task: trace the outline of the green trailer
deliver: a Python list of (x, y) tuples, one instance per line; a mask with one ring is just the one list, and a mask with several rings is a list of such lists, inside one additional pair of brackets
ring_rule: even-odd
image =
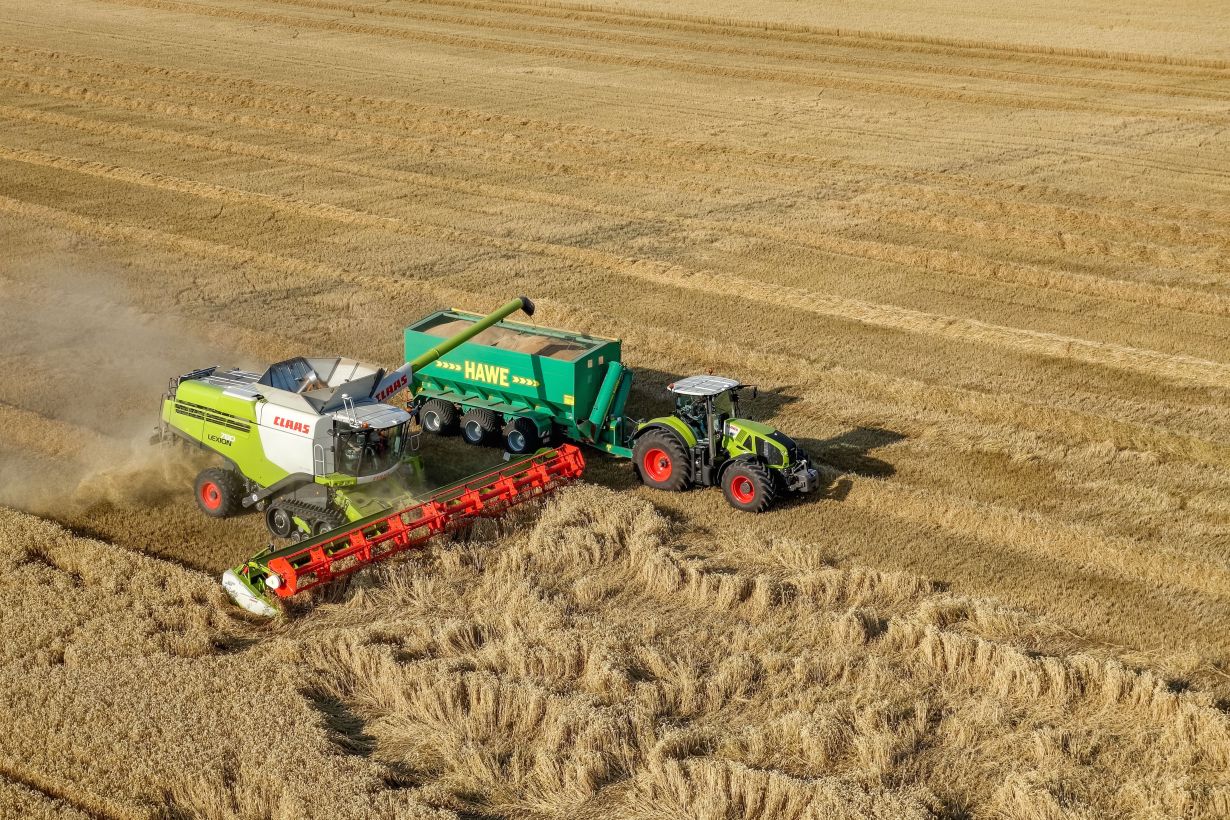
[[(533, 452), (543, 443), (559, 437), (589, 445), (625, 458), (633, 454), (627, 443), (631, 433), (623, 413), (633, 375), (621, 363), (620, 341), (502, 320), (416, 373), (415, 402), (423, 428), (433, 433), (459, 432), (471, 444), (501, 443), (514, 454)], [(462, 311), (446, 310), (433, 313), (405, 329), (405, 360), (410, 361), (482, 318)]]
[[(514, 455), (532, 452), (544, 444), (565, 440), (584, 444), (630, 460), (643, 483), (659, 489), (679, 492), (693, 486), (721, 486), (732, 507), (761, 513), (785, 492), (809, 492), (818, 486), (818, 473), (798, 444), (771, 426), (739, 417), (739, 393), (749, 387), (736, 380), (696, 375), (667, 385), (677, 404), (672, 415), (643, 421), (629, 418), (625, 411), (634, 373), (621, 363), (621, 341), (501, 320), (415, 372), (413, 408), (424, 430), (437, 435), (459, 434), (473, 445), (500, 444)], [(462, 333), (483, 317), (457, 310), (442, 310), (426, 317), (405, 329), (405, 359), (411, 362), (428, 354), (446, 338)]]

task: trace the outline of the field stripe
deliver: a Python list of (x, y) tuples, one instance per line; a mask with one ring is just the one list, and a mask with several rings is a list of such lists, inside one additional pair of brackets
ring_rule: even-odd
[(548, 0), (501, 2), (493, 0), (417, 0), (417, 4), (513, 13), (560, 19), (611, 23), (700, 33), (719, 34), (773, 42), (790, 41), (871, 49), (908, 50), (948, 57), (1006, 60), (1011, 59), (1078, 67), (1116, 68), (1134, 71), (1161, 71), (1165, 73), (1189, 68), (1208, 69), (1201, 74), (1214, 74), (1230, 70), (1230, 60), (1071, 48), (887, 32), (708, 16), (590, 4), (555, 2)]
[(351, 225), (414, 235), (461, 244), (481, 244), (501, 250), (535, 254), (589, 265), (671, 287), (682, 287), (760, 300), (781, 308), (802, 307), (824, 315), (896, 329), (1000, 345), (1026, 353), (1077, 359), (1097, 364), (1125, 367), (1168, 378), (1186, 378), (1218, 385), (1227, 384), (1228, 367), (1210, 361), (996, 325), (963, 318), (939, 316), (905, 308), (869, 303), (728, 276), (719, 276), (674, 265), (587, 249), (544, 242), (498, 237), (420, 222), (381, 216), (345, 208), (197, 182), (174, 177), (33, 152), (3, 149), (0, 157), (232, 203), (251, 204)]
[(1011, 108), (1109, 114), (1117, 116), (1153, 117), (1219, 124), (1230, 122), (1230, 113), (1113, 106), (1054, 98), (995, 92), (979, 92), (903, 82), (858, 80), (803, 72), (750, 67), (727, 66), (669, 59), (632, 57), (619, 54), (441, 33), (291, 15), (280, 15), (170, 0), (98, 0), (106, 3), (240, 21), (290, 26), (296, 28), (410, 41), (511, 54), (634, 68), (648, 68), (706, 77), (715, 77), (780, 83), (868, 94), (880, 94)]
[[(1113, 92), (1230, 101), (1230, 94), (1216, 90), (1163, 85), (1148, 86), (1127, 81), (1101, 80), (1083, 76), (1042, 74), (967, 66), (959, 67), (933, 62), (910, 62), (843, 55), (827, 50), (788, 50), (780, 48), (753, 48), (707, 42), (692, 38), (667, 38), (642, 34), (585, 28), (541, 25), (506, 19), (495, 19), (421, 10), (427, 4), (415, 4), (420, 10), (408, 11), (383, 5), (315, 0), (265, 0), (265, 2), (294, 8), (347, 12), (409, 21), (456, 25), (500, 31), (520, 32), (627, 45), (656, 47), (671, 52), (687, 51), (748, 58), (754, 61), (777, 60), (900, 72), (906, 74), (930, 74), (950, 77), (991, 80), (1026, 85), (1042, 85)], [(526, 11), (513, 7), (504, 7), (503, 13), (526, 16)]]
[[(806, 247), (832, 254), (942, 273), (982, 281), (997, 281), (1049, 291), (1056, 291), (1217, 316), (1230, 316), (1230, 297), (1173, 287), (1069, 272), (999, 261), (967, 253), (780, 230), (751, 223), (685, 217), (652, 210), (609, 204), (577, 197), (382, 168), (355, 162), (327, 160), (321, 157), (236, 141), (108, 122), (0, 105), (0, 117), (63, 127), (147, 142), (156, 142), (278, 162), (294, 166), (321, 168), (339, 173), (400, 182), (469, 195), (490, 197), (503, 201), (514, 200), (643, 222), (671, 224), (694, 230), (738, 234), (784, 244)], [(909, 220), (899, 208), (868, 211), (883, 218)], [(994, 229), (987, 227), (983, 235), (994, 236)], [(918, 221), (944, 218), (915, 216)]]
[[(1088, 191), (1056, 189), (1030, 182), (1008, 182), (919, 169), (875, 165), (794, 152), (702, 141), (673, 136), (662, 137), (635, 130), (603, 128), (591, 125), (504, 115), (498, 113), (413, 103), (403, 99), (332, 93), (315, 87), (299, 87), (197, 71), (121, 62), (109, 59), (0, 44), (0, 53), (20, 54), (58, 63), (88, 64), (146, 76), (173, 78), (190, 83), (219, 85), (230, 90), (257, 91), (276, 98), (321, 100), (349, 107), (363, 107), (385, 112), (396, 108), (416, 116), (404, 122), (413, 123), (424, 118), (464, 119), (481, 128), (495, 124), (514, 129), (533, 129), (556, 138), (561, 134), (590, 138), (604, 145), (632, 141), (652, 149), (648, 156), (672, 153), (671, 168), (696, 155), (736, 157), (763, 165), (802, 165), (826, 171), (884, 177), (900, 188), (903, 175), (913, 179), (918, 190), (941, 196), (955, 184), (961, 192), (958, 197), (975, 197), (966, 191), (973, 189), (1011, 195), (1011, 200), (976, 199), (962, 202), (964, 207), (1011, 208), (1014, 215), (1033, 207), (1045, 209), (1045, 221), (1068, 217), (1083, 231), (1109, 223), (1118, 230), (1165, 239), (1230, 245), (1230, 234), (1200, 231), (1180, 222), (1139, 219), (1122, 215), (1124, 210), (1144, 210), (1170, 220), (1197, 220), (1222, 226), (1230, 219), (1230, 212), (1200, 208), (1192, 203), (1155, 202), (1096, 194)], [(1018, 198), (1024, 191), (1064, 201), (1064, 204), (1020, 202)], [(1073, 197), (1113, 210), (1109, 215), (1066, 204)], [(739, 174), (749, 167), (746, 162), (726, 162), (722, 167), (725, 174)], [(925, 181), (943, 188), (922, 185)]]
[(478, 245), (510, 252), (532, 254), (588, 266), (663, 286), (754, 301), (785, 310), (804, 310), (827, 317), (968, 343), (993, 345), (1025, 355), (1051, 357), (1129, 370), (1168, 380), (1190, 381), (1222, 387), (1230, 386), (1230, 366), (1208, 360), (994, 324), (961, 317), (949, 317), (906, 308), (834, 296), (728, 275), (719, 275), (652, 260), (634, 258), (592, 249), (496, 236), (416, 221), (380, 216), (343, 207), (254, 192), (37, 152), (2, 148), (0, 158), (229, 203), (255, 205), (344, 224), (428, 238), (467, 246)]

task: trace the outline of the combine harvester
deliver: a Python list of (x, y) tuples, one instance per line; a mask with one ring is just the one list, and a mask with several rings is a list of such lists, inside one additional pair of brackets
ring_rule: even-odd
[(203, 470), (195, 481), (196, 501), (206, 516), (225, 517), (253, 507), (263, 511), (269, 532), (293, 543), (264, 550), (223, 575), (222, 584), (237, 604), (249, 611), (269, 617), (279, 612), (276, 602), (422, 544), (434, 536), (465, 527), (478, 518), (496, 516), (518, 503), (536, 498), (581, 475), (585, 464), (577, 447), (569, 445), (525, 455), (495, 471), (471, 477), (422, 497), (413, 490), (423, 483), (412, 414), (385, 402), (416, 383), (423, 368), (519, 309), (532, 316), (533, 302), (522, 296), (428, 348), (393, 372), (346, 358), (293, 358), (270, 366), (264, 373), (206, 368), (173, 379), (163, 401), (155, 442), (186, 442), (217, 454), (226, 465)]

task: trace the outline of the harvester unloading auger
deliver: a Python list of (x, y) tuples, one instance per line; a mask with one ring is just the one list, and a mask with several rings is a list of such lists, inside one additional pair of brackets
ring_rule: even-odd
[(416, 546), (439, 534), (462, 528), (477, 518), (498, 515), (511, 506), (538, 497), (581, 475), (585, 464), (578, 447), (564, 444), (521, 457), (492, 472), (480, 474), (422, 496), (411, 489), (421, 482), (422, 467), (417, 454), (417, 435), (410, 412), (383, 402), (415, 384), (420, 370), (518, 310), (533, 315), (533, 302), (522, 296), (437, 344), (392, 372), (347, 358), (294, 358), (271, 365), (264, 373), (206, 368), (173, 378), (163, 401), (156, 442), (188, 442), (220, 456), (224, 465), (203, 470), (195, 480), (196, 501), (205, 514), (221, 518), (252, 507), (262, 510), (270, 533), (293, 543), (281, 548), (270, 547), (223, 574), (223, 586), (238, 605), (256, 614), (275, 615), (277, 601)]

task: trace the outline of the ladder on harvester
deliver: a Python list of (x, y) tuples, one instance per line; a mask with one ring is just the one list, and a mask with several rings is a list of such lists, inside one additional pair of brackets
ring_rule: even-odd
[(564, 444), (438, 490), (428, 500), (404, 509), (380, 513), (286, 547), (261, 553), (241, 566), (223, 573), (223, 586), (239, 606), (257, 614), (271, 616), (279, 613), (274, 602), (323, 584), (404, 551), (421, 546), (435, 536), (460, 529), (479, 518), (498, 516), (510, 507), (547, 494), (565, 482), (581, 477), (585, 462), (578, 447)]

